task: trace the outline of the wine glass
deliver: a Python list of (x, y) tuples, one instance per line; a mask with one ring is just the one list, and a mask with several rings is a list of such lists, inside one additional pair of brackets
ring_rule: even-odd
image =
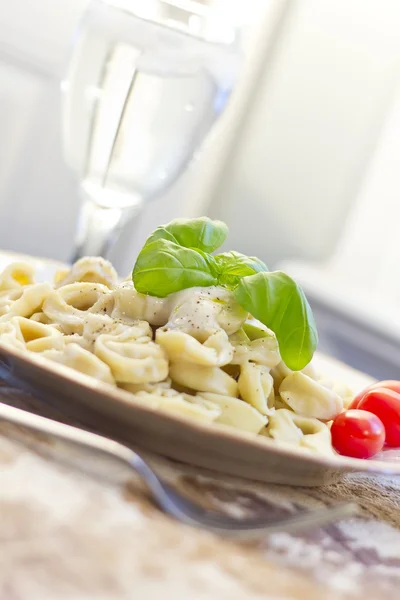
[(124, 225), (142, 209), (143, 205), (171, 186), (195, 154), (217, 118), (224, 109), (233, 87), (241, 60), (238, 26), (229, 21), (225, 3), (212, 0), (92, 0), (86, 10), (75, 37), (67, 75), (62, 84), (63, 98), (63, 136), (66, 161), (79, 177), (82, 200), (73, 260), (86, 255), (106, 255)]

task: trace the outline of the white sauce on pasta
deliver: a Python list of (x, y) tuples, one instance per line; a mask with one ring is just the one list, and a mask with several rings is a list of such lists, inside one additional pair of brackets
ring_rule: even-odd
[(142, 319), (157, 327), (166, 325), (170, 329), (177, 328), (187, 332), (197, 337), (201, 337), (202, 333), (213, 331), (222, 328), (230, 335), (238, 330), (247, 318), (247, 314), (235, 301), (230, 291), (221, 287), (191, 288), (180, 291), (163, 298), (158, 298), (141, 294), (135, 290), (131, 281), (126, 281), (113, 293), (117, 304), (112, 314), (116, 317), (128, 317), (136, 319)]

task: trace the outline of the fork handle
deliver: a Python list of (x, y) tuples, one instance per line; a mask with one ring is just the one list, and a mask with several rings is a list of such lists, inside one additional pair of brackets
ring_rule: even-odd
[(357, 506), (353, 503), (343, 503), (333, 507), (307, 512), (277, 521), (267, 523), (263, 520), (258, 519), (242, 522), (227, 518), (223, 519), (225, 523), (221, 524), (221, 516), (201, 509), (195, 518), (191, 517), (182, 505), (182, 497), (177, 500), (175, 491), (174, 500), (167, 484), (162, 482), (142, 458), (127, 447), (108, 438), (25, 411), (0, 402), (0, 419), (18, 425), (91, 449), (96, 450), (116, 458), (132, 467), (139, 474), (154, 498), (161, 508), (172, 516), (193, 526), (205, 527), (217, 534), (239, 538), (250, 538), (282, 531), (290, 532), (323, 525), (340, 518), (353, 515), (357, 512)]

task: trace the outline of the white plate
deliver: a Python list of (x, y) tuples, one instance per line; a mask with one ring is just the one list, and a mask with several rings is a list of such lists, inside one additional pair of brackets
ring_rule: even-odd
[[(78, 416), (80, 421), (105, 434), (125, 442), (181, 461), (235, 475), (263, 481), (296, 485), (314, 486), (333, 482), (348, 472), (365, 472), (400, 475), (400, 449), (382, 453), (379, 460), (362, 460), (343, 457), (336, 455), (329, 457), (309, 454), (301, 450), (279, 447), (274, 441), (264, 437), (243, 433), (224, 425), (203, 423), (156, 411), (137, 402), (132, 394), (96, 380), (66, 367), (49, 361), (38, 355), (0, 347), (0, 360), (9, 372), (65, 415)], [(317, 367), (328, 377), (342, 380), (357, 390), (371, 382), (371, 378), (327, 357), (316, 356)], [(30, 257), (18, 256), (18, 260), (27, 260), (38, 268), (38, 278), (51, 278), (55, 270), (63, 266), (52, 261)], [(15, 254), (0, 253), (0, 268), (17, 258)]]

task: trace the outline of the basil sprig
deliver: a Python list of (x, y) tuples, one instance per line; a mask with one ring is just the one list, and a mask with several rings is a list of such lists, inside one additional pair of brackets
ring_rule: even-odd
[(186, 248), (166, 239), (159, 238), (144, 246), (137, 259), (133, 273), (133, 280), (137, 291), (159, 297), (164, 297), (172, 293), (191, 287), (217, 285), (218, 280), (211, 266), (212, 258), (196, 249)]
[(315, 322), (309, 305), (301, 287), (285, 273), (279, 271), (269, 272), (267, 266), (256, 257), (251, 257), (232, 251), (215, 255), (210, 254), (221, 246), (227, 237), (228, 229), (222, 221), (213, 221), (206, 217), (194, 219), (178, 219), (156, 229), (150, 236), (139, 254), (133, 270), (132, 277), (136, 290), (142, 293), (160, 297), (191, 287), (221, 285), (232, 290), (236, 301), (247, 311), (275, 333), (283, 360), (290, 369), (299, 370), (309, 363), (317, 346), (318, 339)]
[(203, 251), (209, 253), (213, 252), (223, 244), (228, 234), (228, 228), (226, 224), (221, 221), (216, 220), (214, 221), (206, 217), (191, 219), (177, 219), (172, 221), (168, 224), (157, 228), (146, 241), (146, 245), (155, 240), (160, 238), (165, 239), (187, 248), (195, 248)]
[(234, 251), (230, 251), (214, 256), (214, 257), (219, 275), (218, 276), (218, 281), (220, 285), (223, 285), (229, 288), (234, 288), (239, 282), (241, 278), (263, 271), (269, 271), (266, 265), (256, 257), (250, 257)]
[(293, 370), (300, 370), (310, 361), (316, 348), (318, 340), (316, 326), (312, 312), (302, 289), (293, 279), (283, 272), (277, 271), (273, 272), (262, 272), (242, 278), (233, 292), (235, 298), (241, 306), (275, 333), (279, 345), (281, 356), (286, 365)]

